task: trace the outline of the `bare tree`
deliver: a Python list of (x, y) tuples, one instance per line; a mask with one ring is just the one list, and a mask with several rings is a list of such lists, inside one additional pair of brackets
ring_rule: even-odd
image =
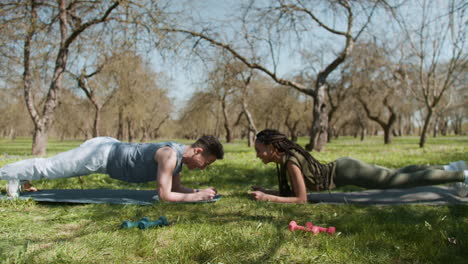
[(403, 94), (406, 89), (406, 84), (405, 75), (401, 73), (399, 64), (395, 66), (388, 58), (386, 54), (387, 51), (373, 43), (360, 43), (354, 50), (348, 65), (351, 69), (349, 73), (352, 79), (352, 85), (355, 90), (355, 96), (363, 108), (368, 118), (380, 125), (384, 132), (384, 141), (386, 145), (392, 142), (392, 132), (398, 118), (398, 112), (404, 98)]
[(242, 113), (245, 117), (248, 123), (248, 146), (250, 147), (254, 145), (255, 134), (256, 135), (258, 131), (252, 114), (249, 107), (248, 103), (249, 93), (251, 89), (249, 89), (253, 76), (254, 73), (251, 71), (246, 72), (248, 73), (243, 72), (239, 73), (241, 74), (242, 82), (242, 88), (241, 86), (242, 91), (241, 100), (242, 110), (241, 115)]
[(87, 99), (75, 94), (73, 90), (64, 89), (61, 94), (61, 99), (56, 111), (60, 113), (55, 119), (53, 126), (51, 130), (52, 134), (55, 130), (57, 136), (62, 140), (69, 137), (73, 137), (74, 138), (78, 136), (88, 139), (92, 137), (93, 125), (93, 120), (88, 117), (93, 114), (91, 104)]
[[(103, 107), (111, 100), (115, 90), (108, 94), (102, 96), (103, 92), (98, 90), (99, 84), (100, 83), (90, 84), (90, 79), (101, 72), (102, 68), (104, 67), (104, 63), (99, 65), (96, 70), (90, 73), (87, 73), (85, 68), (83, 68), (79, 76), (72, 74), (72, 76), (76, 79), (78, 87), (83, 91), (92, 104), (95, 110), (93, 126), (92, 137), (97, 137), (101, 135), (99, 129), (101, 121), (101, 112)], [(103, 90), (109, 87), (105, 87)]]
[[(196, 40), (196, 47), (202, 39), (215, 46), (226, 50), (234, 57), (242, 62), (248, 67), (262, 72), (279, 84), (284, 85), (297, 90), (314, 98), (313, 117), (310, 142), (307, 146), (308, 150), (315, 149), (320, 151), (326, 142), (328, 123), (328, 114), (326, 96), (326, 87), (327, 77), (342, 63), (343, 63), (351, 51), (355, 40), (367, 25), (366, 22), (358, 32), (353, 32), (354, 18), (354, 10), (351, 2), (346, 0), (339, 1), (330, 1), (333, 10), (341, 9), (343, 15), (338, 18), (345, 21), (344, 30), (336, 29), (329, 25), (317, 16), (312, 5), (306, 1), (278, 1), (270, 6), (262, 7), (257, 9), (252, 7), (252, 4), (247, 7), (243, 14), (251, 12), (251, 10), (260, 10), (252, 17), (260, 17), (261, 23), (266, 24), (263, 19), (267, 19), (273, 23), (267, 25), (267, 37), (266, 44), (271, 46), (274, 41), (272, 38), (268, 38), (268, 34), (276, 30), (282, 34), (285, 30), (285, 23), (277, 23), (282, 20), (286, 20), (290, 30), (300, 27), (305, 32), (311, 29), (311, 24), (317, 25), (330, 35), (342, 37), (343, 41), (341, 50), (326, 66), (319, 70), (313, 88), (307, 88), (304, 84), (278, 76), (276, 69), (276, 54), (270, 54), (274, 61), (273, 70), (261, 63), (256, 55), (251, 56), (243, 55), (241, 48), (237, 48), (233, 45), (223, 41), (216, 37), (216, 33), (210, 35), (210, 29), (205, 27), (203, 31), (184, 28), (178, 28), (174, 26), (160, 27), (156, 28), (158, 32), (166, 32), (179, 33), (191, 36)], [(256, 39), (260, 39), (263, 37), (252, 37), (258, 34), (244, 34), (248, 45), (252, 46), (252, 42)], [(274, 29), (270, 25), (281, 25)], [(367, 22), (369, 22), (372, 12), (368, 16)], [(304, 24), (300, 24), (304, 21), (308, 22)], [(371, 9), (376, 8), (373, 4)]]
[(117, 137), (122, 140), (126, 134), (129, 142), (136, 141), (139, 130), (144, 134), (141, 138), (147, 141), (149, 132), (155, 132), (158, 123), (160, 128), (167, 119), (172, 109), (172, 104), (166, 93), (158, 84), (158, 74), (153, 71), (144, 59), (133, 51), (129, 50), (124, 50), (115, 53), (111, 60), (111, 63), (107, 64), (94, 81), (94, 85), (104, 86), (108, 91), (99, 90), (102, 96), (112, 97), (106, 107), (114, 108), (114, 115), (117, 114)]
[[(420, 0), (413, 3), (415, 7), (421, 14), (416, 24), (414, 22), (414, 16), (408, 16), (403, 13), (395, 13), (396, 19), (404, 33), (407, 42), (412, 52), (412, 57), (408, 60), (416, 74), (415, 85), (411, 85), (414, 96), (425, 106), (423, 125), (419, 143), (419, 147), (424, 147), (426, 142), (429, 127), (436, 108), (442, 100), (447, 91), (452, 88), (457, 77), (455, 73), (466, 67), (468, 60), (465, 48), (466, 40), (466, 21), (465, 17), (466, 9), (466, 1), (452, 0), (445, 2), (442, 6), (430, 0)], [(410, 10), (413, 14), (414, 9)]]
[(234, 99), (239, 92), (239, 87), (242, 87), (246, 89), (250, 81), (247, 79), (242, 81), (238, 78), (242, 71), (237, 65), (233, 64), (228, 56), (220, 56), (220, 58), (215, 65), (214, 69), (208, 73), (207, 82), (209, 86), (209, 90), (220, 104), (224, 122), (223, 124), (225, 129), (226, 136), (226, 140), (228, 143), (233, 141), (234, 137), (233, 130), (237, 122), (233, 121), (234, 111)]
[(329, 122), (327, 139), (329, 143), (333, 137), (334, 138), (336, 133), (335, 129), (334, 124), (338, 121), (336, 117), (337, 113), (339, 113), (339, 109), (343, 106), (344, 102), (350, 95), (350, 89), (349, 88), (350, 84), (346, 75), (342, 73), (340, 82), (329, 83), (326, 90), (327, 94), (328, 101), (330, 106), (328, 112), (328, 118)]
[[(119, 1), (107, 3), (69, 1), (64, 0), (56, 1), (40, 1), (32, 0), (27, 2), (21, 1), (6, 1), (2, 2), (2, 8), (8, 9), (8, 13), (2, 20), (2, 24), (10, 28), (14, 27), (18, 35), (23, 36), (22, 42), (23, 52), (22, 58), (24, 99), (29, 113), (35, 127), (34, 131), (32, 151), (32, 155), (45, 155), (48, 133), (54, 118), (54, 112), (59, 102), (59, 93), (63, 87), (62, 80), (68, 65), (68, 61), (72, 47), (86, 31), (108, 21), (114, 11), (119, 6)], [(33, 76), (39, 69), (39, 65), (33, 65), (42, 59), (44, 79), (49, 82), (41, 112), (37, 109), (38, 105), (34, 97), (33, 89), (38, 86), (34, 82)], [(55, 56), (54, 60), (49, 56)], [(78, 52), (75, 48), (74, 52)]]
[(189, 139), (195, 139), (201, 135), (206, 134), (215, 134), (211, 131), (216, 131), (218, 128), (221, 110), (219, 104), (213, 104), (213, 101), (217, 100), (213, 93), (207, 92), (202, 92), (200, 91), (193, 94), (188, 100), (183, 109), (181, 109), (181, 116), (179, 120), (179, 130), (178, 134), (183, 137)]

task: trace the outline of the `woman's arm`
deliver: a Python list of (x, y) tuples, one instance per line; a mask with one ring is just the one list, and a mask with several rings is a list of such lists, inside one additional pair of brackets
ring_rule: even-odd
[(291, 178), (292, 186), (295, 196), (293, 197), (284, 197), (276, 195), (268, 194), (261, 191), (255, 191), (251, 193), (252, 199), (260, 201), (267, 201), (283, 203), (307, 203), (307, 193), (303, 175), (302, 172), (298, 166), (291, 162), (289, 162), (285, 165), (287, 165), (288, 174)]
[(253, 191), (260, 191), (267, 194), (277, 195), (277, 196), (279, 195), (279, 191), (277, 190), (264, 189), (263, 187), (257, 186), (253, 186), (251, 187)]

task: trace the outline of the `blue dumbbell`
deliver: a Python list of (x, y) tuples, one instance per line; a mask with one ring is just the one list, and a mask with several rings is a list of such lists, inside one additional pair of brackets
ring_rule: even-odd
[(169, 223), (166, 218), (167, 217), (161, 216), (158, 220), (154, 221), (146, 221), (138, 223), (138, 228), (141, 229), (146, 229), (151, 227), (168, 226), (169, 224)]
[(123, 221), (121, 225), (121, 228), (131, 228), (136, 227), (140, 224), (138, 223), (146, 222), (150, 222), (150, 219), (147, 217), (143, 217), (140, 221), (136, 221), (134, 222), (127, 220)]

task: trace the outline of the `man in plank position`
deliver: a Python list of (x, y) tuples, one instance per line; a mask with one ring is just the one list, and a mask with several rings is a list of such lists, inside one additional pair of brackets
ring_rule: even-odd
[(112, 178), (134, 183), (147, 182), (156, 180), (158, 184), (158, 192), (160, 199), (172, 202), (212, 200), (216, 193), (215, 188), (199, 189), (188, 188), (181, 185), (181, 175), (182, 165), (187, 165), (188, 169), (203, 169), (218, 159), (223, 159), (224, 153), (222, 145), (215, 136), (203, 136), (190, 146), (185, 145), (174, 142), (146, 143), (123, 143), (111, 137), (99, 137), (88, 140), (78, 147), (49, 158), (36, 158), (19, 161), (0, 168), (0, 180), (7, 180), (7, 194), (12, 197), (19, 197), (21, 184), (28, 184), (32, 180), (65, 178), (100, 173), (107, 174)]

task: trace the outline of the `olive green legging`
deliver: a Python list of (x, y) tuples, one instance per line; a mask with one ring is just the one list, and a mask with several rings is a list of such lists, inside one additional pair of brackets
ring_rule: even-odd
[(414, 165), (409, 166), (399, 169), (390, 169), (365, 163), (361, 161), (347, 157), (336, 160), (335, 183), (337, 187), (348, 185), (354, 185), (370, 189), (406, 188), (427, 185), (433, 185), (446, 183), (464, 181), (464, 171), (445, 171), (442, 166)]

